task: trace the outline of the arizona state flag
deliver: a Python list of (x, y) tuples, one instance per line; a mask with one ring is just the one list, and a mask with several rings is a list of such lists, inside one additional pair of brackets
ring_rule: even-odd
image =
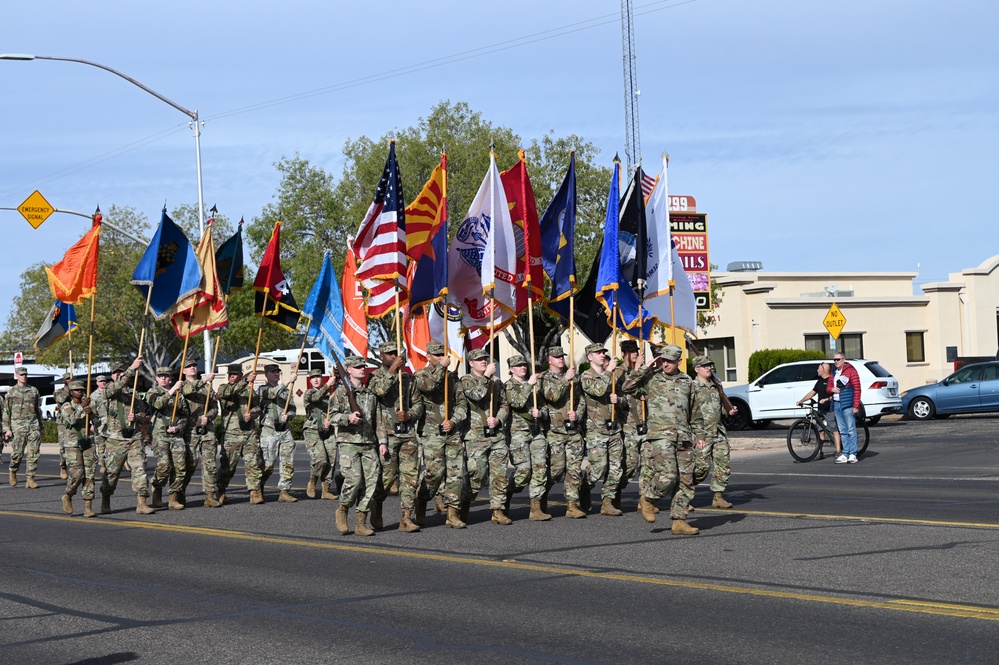
[(296, 331), (300, 315), (300, 310), (293, 296), (290, 284), (283, 274), (280, 261), (280, 231), (281, 221), (275, 223), (272, 235), (262, 259), (254, 282), (255, 296), (255, 316), (264, 316), (265, 319), (290, 331)]

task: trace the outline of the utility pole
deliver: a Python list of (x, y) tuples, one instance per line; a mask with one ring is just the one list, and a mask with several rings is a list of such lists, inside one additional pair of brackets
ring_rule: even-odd
[(637, 72), (632, 4), (631, 0), (621, 0), (621, 6), (625, 107), (626, 147), (625, 145), (627, 173), (631, 174), (641, 163), (638, 100), (640, 92), (637, 87)]

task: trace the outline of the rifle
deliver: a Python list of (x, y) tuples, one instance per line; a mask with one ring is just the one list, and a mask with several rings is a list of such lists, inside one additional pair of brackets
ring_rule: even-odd
[[(728, 415), (735, 407), (728, 398), (720, 381), (712, 369), (711, 377), (714, 387), (718, 390), (725, 415)], [(688, 333), (685, 337), (688, 345), (696, 355), (703, 355), (694, 343), (693, 339)]]

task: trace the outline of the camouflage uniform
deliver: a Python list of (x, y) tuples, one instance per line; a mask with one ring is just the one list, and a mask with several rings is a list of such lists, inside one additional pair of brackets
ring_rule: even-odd
[[(640, 428), (645, 428), (645, 420), (643, 416), (643, 398), (632, 395), (625, 395), (627, 402), (627, 421), (624, 426), (624, 440), (623, 473), (620, 488), (623, 491), (627, 484), (636, 474), (640, 466), (646, 466), (648, 454), (647, 441), (647, 434), (640, 434)], [(626, 367), (621, 378), (625, 381), (636, 371)], [(639, 494), (642, 492), (642, 480), (639, 476)]]
[(59, 444), (60, 456), (60, 470), (67, 470), (67, 465), (64, 453), (64, 444), (66, 437), (65, 427), (58, 416), (61, 410), (61, 406), (70, 400), (70, 394), (68, 388), (69, 381), (72, 380), (72, 374), (67, 373), (63, 375), (63, 387), (54, 391), (53, 395), (55, 404), (54, 410), (56, 415), (55, 420), (57, 427), (57, 436)]
[(86, 425), (88, 419), (86, 410), (82, 403), (71, 400), (60, 406), (59, 417), (65, 429), (64, 454), (67, 461), (68, 476), (65, 494), (69, 497), (74, 496), (79, 486), (83, 484), (82, 495), (85, 500), (92, 500), (94, 496), (94, 473), (96, 465), (96, 458), (93, 440), (87, 436)]
[(443, 483), (445, 505), (450, 508), (460, 508), (465, 467), (464, 448), (462, 443), (460, 423), (467, 418), (468, 406), (463, 393), (457, 390), (459, 380), (455, 372), (449, 372), (447, 382), (450, 418), (455, 424), (450, 433), (441, 435), (440, 425), (448, 418), (444, 412), (444, 388), (445, 366), (441, 364), (432, 368), (428, 366), (414, 373), (414, 381), (424, 407), (424, 417), (419, 430), (424, 456), (425, 469), (419, 492), (419, 500), (425, 504), (435, 496)]
[[(584, 452), (582, 429), (586, 414), (586, 408), (578, 379), (568, 380), (562, 375), (548, 370), (541, 376), (540, 385), (546, 403), (549, 428), (547, 433), (550, 461), (549, 479), (547, 485), (548, 491), (557, 482), (564, 478), (564, 497), (567, 502), (578, 503), (582, 477), (581, 465)], [(576, 413), (576, 427), (570, 432), (568, 414), (571, 409)], [(570, 393), (574, 401), (574, 410), (570, 405)]]
[[(387, 444), (389, 458), (383, 465), (381, 489), (376, 493), (376, 500), (382, 501), (398, 478), (401, 510), (412, 510), (415, 506), (419, 477), (419, 442), (416, 431), (417, 424), (424, 412), (424, 406), (412, 376), (400, 370), (393, 375), (383, 365), (373, 373), (368, 382), (368, 389), (378, 397), (379, 406), (376, 433), (379, 441)], [(399, 406), (399, 377), (402, 377), (403, 395), (403, 409), (409, 413), (411, 418), (406, 424), (408, 432), (396, 435), (395, 428)]]
[(731, 474), (730, 463), (730, 448), (726, 430), (723, 420), (723, 409), (719, 392), (714, 385), (695, 380), (693, 384), (693, 403), (690, 421), (694, 441), (705, 441), (705, 447), (694, 449), (693, 485), (697, 485), (705, 480), (711, 468), (712, 460), (715, 464), (710, 485), (711, 492), (725, 492)]
[[(468, 405), (467, 419), (463, 419), (464, 440), (467, 457), (467, 469), (470, 494), (466, 502), (474, 501), (485, 482), (488, 474), (490, 485), (489, 489), (490, 509), (494, 511), (504, 509), (508, 486), (508, 460), (509, 452), (504, 433), (504, 427), (509, 417), (509, 409), (502, 384), (491, 377), (477, 377), (473, 374), (466, 374), (459, 380), (457, 389)], [(485, 437), (484, 430), (492, 401), (495, 416), (500, 422), (495, 436)]]
[(218, 396), (222, 412), (222, 434), (223, 440), (220, 469), (218, 480), (218, 492), (224, 494), (242, 458), (244, 464), (247, 489), (252, 492), (260, 490), (262, 477), (260, 445), (256, 426), (260, 413), (259, 405), (255, 400), (250, 409), (251, 418), (249, 422), (244, 421), (244, 416), (253, 391), (245, 376), (234, 383), (227, 383), (220, 386)]
[(333, 480), (337, 457), (337, 444), (332, 429), (332, 421), (328, 432), (324, 430), (323, 424), (330, 416), (331, 391), (336, 384), (331, 380), (319, 388), (311, 388), (304, 393), (303, 400), (305, 406), (306, 418), (303, 429), (303, 434), (310, 457), (311, 467), (311, 476), (325, 484), (329, 483)]
[[(214, 497), (217, 487), (218, 470), (216, 461), (217, 445), (215, 430), (215, 421), (219, 414), (218, 403), (209, 385), (202, 380), (193, 381), (185, 380), (180, 392), (187, 403), (189, 413), (184, 437), (187, 442), (186, 471), (183, 482), (182, 491), (186, 493), (187, 488), (200, 462), (202, 470), (202, 487), (206, 498)], [(201, 427), (201, 418), (207, 415), (208, 421), (205, 427)]]
[(105, 472), (102, 478), (100, 491), (103, 496), (109, 497), (113, 495), (126, 460), (131, 468), (131, 481), (132, 489), (138, 497), (148, 497), (148, 481), (145, 469), (146, 456), (139, 425), (139, 408), (142, 403), (137, 400), (134, 404), (136, 415), (134, 422), (130, 425), (127, 419), (128, 413), (133, 407), (132, 396), (133, 370), (125, 369), (124, 373), (115, 381), (108, 383), (104, 389), (97, 391), (101, 396), (106, 417), (101, 420), (99, 431), (106, 442), (104, 460)]
[[(146, 402), (152, 410), (152, 430), (153, 448), (157, 461), (152, 483), (154, 488), (161, 488), (169, 484), (169, 494), (174, 495), (183, 492), (183, 484), (187, 471), (187, 445), (184, 434), (189, 413), (187, 401), (178, 395), (170, 395), (168, 390), (155, 384), (146, 394)], [(174, 412), (175, 400), (177, 431), (173, 433), (168, 432)]]
[(10, 472), (15, 473), (19, 470), (22, 458), (26, 458), (27, 478), (35, 478), (40, 451), (41, 434), (43, 430), (39, 393), (36, 387), (15, 385), (8, 392), (2, 406), (2, 427), (4, 432), (11, 431), (12, 435), (9, 441), (12, 449), (9, 466)]
[[(294, 459), (295, 443), (290, 428), (290, 422), (297, 412), (294, 400), (288, 400), (290, 392), (289, 387), (284, 382), (273, 386), (265, 384), (259, 388), (258, 395), (261, 412), (260, 446), (263, 462), (263, 474), (268, 477), (273, 471), (276, 463), (280, 463), (278, 489), (285, 492), (291, 490), (294, 472)], [(285, 403), (288, 403), (286, 424), (280, 424), (280, 415), (285, 412)]]
[(336, 439), (339, 451), (340, 468), (344, 476), (344, 483), (338, 500), (342, 509), (356, 506), (358, 513), (367, 513), (379, 483), (380, 469), (377, 440), (375, 430), (377, 422), (378, 397), (365, 386), (355, 389), (354, 394), (362, 419), (359, 424), (351, 424), (348, 419), (352, 412), (346, 387), (340, 384), (332, 395), (331, 422), (336, 428)]
[[(103, 424), (107, 417), (107, 406), (101, 389), (97, 388), (90, 395), (91, 419), (94, 425), (95, 430), (94, 439), (97, 457), (99, 464), (104, 467), (105, 452), (106, 450), (106, 438), (105, 429)], [(97, 378), (107, 380), (102, 377)]]
[(687, 374), (678, 371), (668, 376), (657, 366), (652, 365), (639, 368), (628, 379), (622, 388), (631, 395), (645, 395), (648, 412), (648, 440), (650, 464), (648, 469), (643, 467), (645, 500), (653, 503), (666, 495), (672, 497), (670, 512), (673, 520), (685, 520), (693, 493), (693, 464), (692, 433), (690, 427), (693, 381)]
[[(604, 481), (601, 493), (603, 499), (615, 499), (623, 474), (623, 441), (622, 426), (627, 418), (627, 402), (621, 398), (615, 406), (613, 419), (611, 415), (612, 373), (599, 374), (591, 368), (581, 374), (580, 382), (586, 405), (586, 424), (585, 443), (587, 455), (591, 468), (589, 474), (589, 484), (593, 485), (600, 480)], [(616, 375), (617, 393), (620, 393), (621, 377)]]
[(534, 387), (526, 381), (521, 381), (516, 378), (510, 378), (505, 384), (505, 395), (511, 414), (508, 431), (509, 437), (510, 462), (514, 468), (512, 481), (508, 491), (511, 495), (518, 492), (530, 484), (529, 497), (533, 499), (540, 499), (544, 494), (547, 487), (548, 475), (548, 444), (543, 432), (543, 424), (546, 412), (543, 395), (539, 388), (537, 404), (541, 415), (538, 422), (534, 423), (532, 412), (534, 405)]

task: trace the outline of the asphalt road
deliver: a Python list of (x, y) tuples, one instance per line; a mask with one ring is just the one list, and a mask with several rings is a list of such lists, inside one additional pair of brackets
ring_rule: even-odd
[[(551, 523), (529, 523), (526, 496), (515, 499), (514, 526), (489, 524), (487, 504), (474, 506), (470, 529), (443, 529), (443, 516), (432, 515), (421, 534), (397, 532), (398, 503), (390, 498), (384, 531), (371, 538), (337, 535), (331, 526), (335, 502), (312, 500), (280, 505), (271, 489), (265, 506), (249, 506), (245, 490), (230, 492), (231, 503), (220, 509), (203, 509), (200, 492), (192, 492), (188, 509), (138, 518), (128, 484), (120, 484), (112, 515), (90, 519), (62, 514), (59, 503), (63, 483), (50, 475), (39, 490), (0, 487), (0, 662), (63, 663), (175, 662), (242, 663), (513, 663), (845, 663), (995, 663), (999, 649), (999, 495), (998, 418), (964, 417), (926, 423), (888, 420), (872, 429), (871, 448), (857, 465), (834, 465), (830, 460), (796, 463), (782, 446), (784, 427), (734, 434), (732, 511), (711, 510), (708, 489), (700, 487), (691, 521), (703, 530), (697, 537), (672, 537), (664, 512), (654, 526), (634, 515), (635, 485), (624, 501), (633, 507), (623, 516), (565, 520), (558, 505)], [(296, 486), (304, 487), (306, 462), (301, 452)], [(42, 471), (54, 472), (54, 458), (46, 458)]]

